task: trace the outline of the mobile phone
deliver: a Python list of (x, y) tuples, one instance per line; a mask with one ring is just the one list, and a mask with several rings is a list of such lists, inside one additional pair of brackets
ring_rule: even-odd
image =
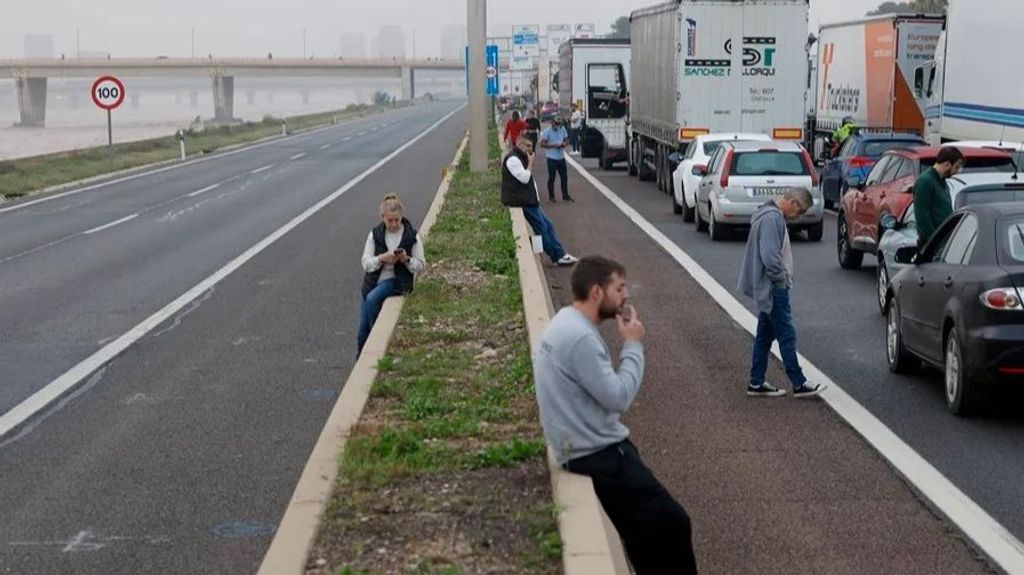
[(401, 248), (394, 250), (394, 255), (401, 255), (405, 253), (405, 250)]

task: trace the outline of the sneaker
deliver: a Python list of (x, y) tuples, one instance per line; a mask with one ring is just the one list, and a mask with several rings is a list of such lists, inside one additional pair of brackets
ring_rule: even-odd
[(573, 265), (578, 262), (578, 258), (570, 254), (564, 254), (556, 263), (560, 266), (569, 266)]
[(575, 203), (575, 199), (572, 197), (567, 196), (562, 198), (565, 201), (571, 203)]
[(793, 389), (793, 397), (798, 398), (811, 398), (819, 396), (821, 393), (827, 386), (823, 384), (814, 384), (806, 382), (801, 386)]
[(553, 203), (557, 203), (556, 197), (552, 195), (549, 195), (549, 202)]
[(747, 391), (747, 396), (752, 397), (781, 397), (785, 395), (786, 391), (775, 387), (768, 382), (764, 382), (761, 386), (755, 387), (748, 384)]

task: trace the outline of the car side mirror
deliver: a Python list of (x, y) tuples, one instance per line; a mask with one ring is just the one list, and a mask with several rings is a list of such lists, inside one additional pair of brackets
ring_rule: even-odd
[(891, 214), (886, 214), (882, 216), (880, 223), (881, 228), (885, 230), (894, 230), (898, 228), (898, 220)]
[(704, 177), (707, 172), (707, 165), (694, 165), (691, 171), (692, 175), (700, 177)]
[(846, 183), (849, 189), (855, 189), (859, 190), (863, 188), (864, 184), (863, 180), (857, 176), (850, 176), (846, 178)]
[(917, 248), (914, 246), (908, 246), (897, 249), (894, 258), (897, 263), (904, 264), (912, 264), (916, 263), (918, 252)]

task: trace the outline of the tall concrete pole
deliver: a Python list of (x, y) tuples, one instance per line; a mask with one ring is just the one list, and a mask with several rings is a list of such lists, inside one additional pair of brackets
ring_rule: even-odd
[(486, 89), (486, 0), (467, 0), (467, 18), (469, 47), (468, 72), (470, 97), (469, 102), (470, 126), (470, 170), (477, 172), (486, 170), (488, 165), (487, 118), (488, 111)]

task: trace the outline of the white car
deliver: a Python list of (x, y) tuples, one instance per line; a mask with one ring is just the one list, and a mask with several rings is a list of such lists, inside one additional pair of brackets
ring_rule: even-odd
[(715, 152), (708, 167), (698, 166), (694, 168), (702, 177), (698, 190), (695, 219), (698, 231), (707, 231), (713, 241), (724, 240), (732, 229), (749, 228), (752, 215), (762, 204), (785, 193), (792, 188), (803, 188), (811, 193), (813, 205), (801, 218), (788, 224), (790, 230), (806, 231), (810, 241), (821, 241), (823, 232), (823, 201), (817, 175), (809, 153), (798, 143), (786, 140), (774, 140), (769, 142), (749, 141), (725, 141)]
[(722, 133), (699, 136), (689, 144), (679, 165), (673, 173), (673, 213), (682, 214), (685, 222), (694, 222), (694, 217), (697, 191), (700, 184), (701, 177), (694, 173), (694, 167), (701, 166), (707, 167), (712, 156), (723, 141), (771, 141), (770, 137), (764, 134)]

